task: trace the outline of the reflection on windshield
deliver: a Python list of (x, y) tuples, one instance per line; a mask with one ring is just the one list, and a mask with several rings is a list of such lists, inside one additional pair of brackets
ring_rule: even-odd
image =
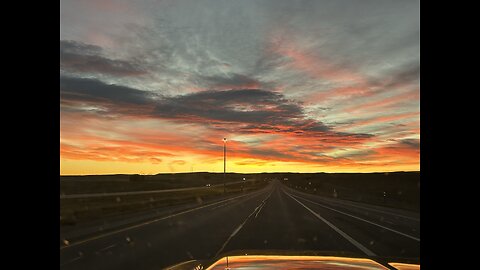
[[(228, 258), (228, 265), (229, 269), (293, 269), (314, 269), (337, 270), (374, 270), (376, 269), (383, 270), (387, 268), (371, 260), (367, 259), (344, 258), (340, 257), (307, 256), (306, 256), (233, 256)], [(213, 265), (207, 268), (207, 270), (222, 270), (227, 269), (227, 258), (223, 258)]]
[(420, 265), (413, 264), (399, 263), (398, 263), (393, 262), (388, 264), (394, 267), (399, 270), (418, 270), (420, 269)]

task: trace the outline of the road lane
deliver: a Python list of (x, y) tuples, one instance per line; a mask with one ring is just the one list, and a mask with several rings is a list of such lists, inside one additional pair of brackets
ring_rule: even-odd
[[(380, 224), (375, 222), (370, 221), (366, 219), (341, 211), (325, 205), (326, 204), (317, 203), (313, 201), (303, 198), (300, 199), (303, 200), (333, 211), (345, 215), (363, 222), (365, 222), (378, 227), (385, 229), (403, 236), (407, 237), (416, 241), (420, 241), (420, 239), (411, 235), (399, 231)], [(296, 196), (292, 196), (296, 198), (300, 198), (301, 197)], [(388, 224), (395, 225), (394, 223), (390, 223)]]
[[(212, 257), (238, 225), (242, 223), (245, 219), (261, 202), (270, 192), (271, 186), (232, 202), (226, 202), (224, 208), (217, 205), (206, 207), (180, 215), (176, 215), (166, 219), (136, 227), (89, 241), (77, 246), (73, 246), (60, 250), (60, 261), (61, 269), (158, 269), (178, 262), (195, 258), (207, 258)], [(115, 245), (108, 249), (104, 248)], [(213, 212), (213, 207), (217, 207)]]
[[(369, 209), (369, 206), (349, 207), (348, 203), (340, 203), (324, 200), (314, 195), (297, 192), (275, 181), (268, 186), (245, 197), (216, 204), (161, 220), (87, 242), (81, 245), (70, 247), (60, 251), (60, 264), (62, 269), (158, 269), (177, 263), (194, 259), (212, 259), (216, 254), (237, 250), (295, 250), (300, 251), (313, 250), (347, 255), (351, 254), (366, 255), (355, 242), (375, 254), (383, 257), (418, 258), (420, 242), (362, 220), (371, 221), (407, 234), (412, 232), (406, 230), (412, 226), (419, 227), (419, 222), (412, 219), (399, 217), (394, 209), (391, 215), (387, 209)], [(419, 238), (419, 229), (414, 237)]]
[(234, 202), (239, 199), (247, 196), (251, 196), (259, 192), (258, 191), (251, 194), (244, 194), (217, 201), (211, 202), (201, 206), (189, 207), (185, 209), (178, 208), (182, 210), (165, 215), (160, 216), (153, 216), (153, 218), (148, 218), (148, 214), (146, 220), (138, 219), (142, 222), (136, 222), (134, 225), (120, 226), (120, 228), (116, 229), (103, 233), (98, 233), (95, 235), (86, 237), (83, 239), (75, 241), (74, 242), (70, 241), (68, 245), (62, 244), (60, 247), (61, 250), (64, 249), (79, 245), (101, 238), (127, 231), (153, 223), (157, 222), (181, 215), (182, 215), (205, 208), (210, 208), (213, 210), (224, 206)]
[(324, 223), (319, 220), (300, 205), (283, 193), (281, 184), (277, 183), (271, 196), (256, 219), (253, 219), (244, 226), (243, 230), (236, 235), (225, 249), (225, 251), (244, 250), (293, 250), (297, 251), (316, 250), (326, 251), (330, 252), (341, 251), (345, 253), (363, 255), (358, 249)]
[[(300, 194), (297, 192), (295, 196), (300, 201), (317, 213), (331, 222), (337, 227), (376, 254), (381, 257), (414, 258), (419, 258), (420, 241), (414, 237), (409, 237), (385, 228), (386, 227), (395, 228), (395, 224), (390, 224), (380, 227), (377, 225), (354, 218), (350, 215), (346, 215), (331, 207), (327, 208), (318, 203), (316, 203), (304, 198), (305, 194)], [(349, 212), (355, 215), (361, 215), (361, 212), (355, 213), (358, 209), (351, 208)], [(411, 226), (418, 226), (417, 222), (411, 221)], [(402, 226), (405, 234), (409, 230)], [(284, 189), (288, 193), (292, 190)]]
[(383, 206), (380, 211), (379, 206), (372, 206), (364, 205), (353, 202), (346, 202), (341, 200), (329, 199), (323, 197), (297, 191), (288, 187), (283, 186), (283, 189), (294, 196), (299, 196), (310, 202), (326, 208), (331, 208), (340, 213), (354, 216), (354, 219), (363, 219), (369, 222), (381, 225), (395, 231), (403, 233), (413, 240), (420, 241), (420, 224), (418, 214), (402, 210), (394, 209), (390, 209)]

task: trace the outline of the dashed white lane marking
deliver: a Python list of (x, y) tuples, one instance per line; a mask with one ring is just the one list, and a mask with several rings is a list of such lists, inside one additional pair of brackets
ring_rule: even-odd
[(269, 198), (273, 192), (273, 190), (267, 197), (267, 198), (263, 200), (261, 205), (256, 214), (255, 215), (255, 219), (256, 219), (261, 210), (266, 203), (266, 202)]
[(312, 210), (304, 204), (289, 194), (285, 192), (285, 194), (292, 198), (294, 200), (310, 212), (315, 216), (326, 224), (338, 233), (355, 246), (369, 256), (376, 256), (376, 254), (374, 253), (344, 232), (322, 217), (317, 213)]
[(62, 264), (59, 266), (61, 267), (76, 261), (84, 257), (80, 256), (79, 256)]
[(112, 244), (112, 245), (105, 247), (97, 251), (98, 252), (105, 251), (112, 248), (116, 246), (116, 244)]
[(267, 196), (267, 198), (260, 203), (249, 215), (232, 233), (227, 239), (222, 246), (217, 252), (215, 255), (216, 258), (223, 250), (229, 242), (242, 228), (246, 223), (251, 216), (261, 209), (261, 208), (265, 203), (266, 201), (270, 196), (272, 192)]
[[(318, 203), (304, 198), (301, 198), (301, 199), (320, 206), (331, 210), (348, 216), (362, 221), (368, 223), (382, 228), (401, 235), (414, 240), (419, 241), (420, 241), (420, 239), (416, 237), (403, 233), (398, 231), (381, 225), (364, 219), (347, 213), (340, 211), (324, 205)], [(296, 196), (295, 197), (299, 198), (301, 197)]]
[(266, 203), (262, 203), (259, 209), (255, 215), (255, 219), (256, 219), (261, 210), (265, 204)]

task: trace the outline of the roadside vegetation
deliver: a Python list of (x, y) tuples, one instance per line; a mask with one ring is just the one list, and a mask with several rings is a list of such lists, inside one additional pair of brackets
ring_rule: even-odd
[(322, 173), (300, 174), (284, 174), (280, 175), (283, 184), (303, 192), (334, 198), (360, 202), (419, 212), (420, 206), (420, 172), (394, 172), (390, 173)]
[[(61, 177), (60, 184), (61, 195), (67, 195), (67, 197), (60, 196), (60, 225), (66, 226), (89, 221), (107, 218), (113, 216), (178, 205), (192, 203), (202, 204), (203, 202), (233, 195), (244, 193), (265, 187), (268, 183), (265, 179), (252, 176), (227, 174), (225, 181), (227, 183), (225, 195), (223, 185), (223, 174), (216, 174), (201, 173), (197, 174), (175, 174), (149, 176), (137, 175), (80, 176), (69, 176)], [(140, 194), (130, 194), (114, 196), (89, 197), (81, 198), (69, 198), (68, 195), (83, 194), (90, 194), (122, 192), (160, 190), (184, 188), (197, 186), (200, 189), (171, 191), (162, 193)], [(232, 183), (240, 181), (240, 183)]]

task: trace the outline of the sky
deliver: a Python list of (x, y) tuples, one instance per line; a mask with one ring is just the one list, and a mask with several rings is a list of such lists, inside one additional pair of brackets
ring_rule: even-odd
[(249, 173), (262, 172), (376, 172), (420, 170), (420, 109), (419, 0), (333, 0), (329, 1), (285, 0), (166, 0), (156, 1), (88, 0), (77, 1), (61, 0), (60, 8), (60, 175), (111, 174), (146, 174), (205, 171), (223, 172), (223, 137), (227, 138), (227, 172)]

